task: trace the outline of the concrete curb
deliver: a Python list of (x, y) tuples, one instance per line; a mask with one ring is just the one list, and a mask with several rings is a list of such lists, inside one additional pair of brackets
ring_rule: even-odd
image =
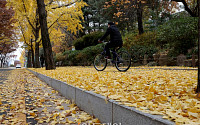
[(59, 92), (68, 99), (75, 102), (75, 103), (79, 108), (83, 110), (89, 114), (98, 118), (102, 123), (106, 123), (109, 125), (160, 125), (174, 125), (175, 123), (171, 121), (164, 119), (162, 119), (162, 116), (158, 115), (153, 115), (145, 113), (142, 112), (137, 110), (133, 107), (123, 106), (125, 105), (119, 105), (116, 101), (112, 100), (108, 100), (108, 102), (105, 101), (105, 97), (99, 94), (93, 93), (94, 92), (84, 90), (67, 84), (67, 83), (57, 80), (51, 78), (42, 74), (33, 71), (29, 69), (28, 70), (34, 74), (41, 80), (45, 82)]

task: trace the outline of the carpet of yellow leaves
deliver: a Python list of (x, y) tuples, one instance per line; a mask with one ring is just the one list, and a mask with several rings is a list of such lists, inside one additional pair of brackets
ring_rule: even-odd
[[(33, 74), (28, 71), (24, 69), (20, 69), (18, 70), (13, 70), (8, 72), (9, 74), (8, 80), (3, 81), (0, 85), (0, 125), (27, 125), (32, 124), (53, 125), (60, 124), (71, 125), (75, 125), (79, 123), (83, 123), (88, 124), (97, 123), (101, 122), (96, 118), (94, 118), (78, 108), (75, 104), (71, 102), (64, 97), (60, 96), (58, 92), (54, 90), (46, 84), (38, 79)], [(0, 74), (1, 77), (1, 71)]]
[[(196, 124), (200, 124), (200, 100), (197, 98), (194, 90), (197, 85), (197, 71), (193, 70), (167, 70), (148, 68), (149, 69), (142, 68), (140, 69), (132, 68), (126, 72), (119, 72), (114, 68), (107, 68), (105, 71), (101, 72), (96, 71), (93, 67), (64, 67), (53, 70), (47, 71), (43, 69), (31, 69), (40, 73), (56, 79), (60, 80), (77, 87), (103, 95), (118, 102), (123, 105), (136, 107), (136, 109), (140, 110), (147, 113), (163, 115), (163, 118), (171, 120), (176, 122), (176, 124), (190, 124), (194, 125)], [(172, 67), (175, 68), (181, 68), (177, 67)]]

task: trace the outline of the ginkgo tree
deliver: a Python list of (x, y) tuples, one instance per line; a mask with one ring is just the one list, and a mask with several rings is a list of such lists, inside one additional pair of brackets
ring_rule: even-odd
[[(79, 20), (83, 19), (83, 14), (81, 8), (85, 6), (87, 4), (82, 1), (76, 0), (78, 1), (68, 0), (69, 1), (61, 0), (46, 0), (44, 1), (45, 13), (47, 12), (46, 25), (48, 26), (46, 27), (47, 31), (46, 34), (42, 37), (43, 36), (39, 33), (43, 34), (44, 32), (45, 31), (41, 28), (44, 24), (41, 25), (40, 11), (41, 7), (39, 7), (36, 1), (26, 0), (9, 0), (9, 5), (14, 7), (15, 13), (15, 18), (25, 27), (24, 30), (28, 30), (27, 33), (29, 37), (28, 39), (30, 39), (34, 36), (32, 40), (36, 43), (34, 44), (35, 50), (35, 55), (36, 67), (40, 66), (37, 66), (39, 61), (39, 47), (41, 40), (44, 50), (46, 68), (49, 69), (53, 69), (55, 68), (53, 63), (54, 63), (52, 55), (50, 54), (51, 52), (48, 54), (46, 53), (48, 52), (46, 48), (48, 48), (45, 44), (48, 40), (49, 41), (57, 43), (58, 37), (62, 37), (64, 36), (64, 32), (62, 32), (62, 29), (66, 29), (72, 33), (76, 34), (78, 30), (82, 29), (81, 21)], [(48, 35), (50, 35), (50, 40), (42, 39)], [(53, 49), (49, 43), (49, 49)], [(58, 36), (54, 36), (54, 32), (58, 32), (55, 34)], [(50, 60), (51, 64), (48, 64)], [(61, 34), (56, 34), (59, 32)], [(50, 67), (53, 66), (54, 68)]]
[[(38, 44), (40, 44), (37, 42), (39, 37), (39, 28), (40, 30), (39, 24), (39, 20), (37, 15), (36, 6), (35, 2), (30, 0), (19, 0), (15, 1), (9, 0), (8, 3), (9, 3), (8, 6), (10, 6), (14, 9), (15, 13), (15, 15), (14, 17), (17, 21), (16, 25), (21, 33), (21, 38), (23, 38), (23, 41), (26, 45), (31, 46), (32, 59), (32, 63), (33, 67), (39, 67), (39, 48)], [(33, 42), (35, 42), (35, 46), (33, 46)], [(35, 49), (35, 56), (34, 53), (34, 47)]]
[[(55, 65), (53, 59), (52, 51), (52, 47), (50, 41), (47, 23), (48, 18), (52, 18), (52, 17), (56, 16), (58, 18), (49, 26), (51, 27), (54, 23), (56, 20), (59, 27), (67, 27), (67, 30), (69, 30), (73, 33), (76, 33), (76, 31), (82, 28), (81, 22), (80, 19), (81, 17), (83, 20), (83, 14), (81, 8), (87, 4), (82, 1), (77, 1), (79, 0), (74, 1), (70, 1), (70, 0), (66, 2), (64, 1), (56, 1), (56, 2), (52, 0), (49, 2), (47, 6), (45, 6), (45, 1), (43, 0), (37, 0), (38, 9), (39, 15), (39, 19), (41, 27), (42, 44), (43, 44), (45, 60), (46, 69), (55, 69)], [(46, 16), (49, 15), (48, 17)], [(47, 57), (48, 55), (48, 59)]]

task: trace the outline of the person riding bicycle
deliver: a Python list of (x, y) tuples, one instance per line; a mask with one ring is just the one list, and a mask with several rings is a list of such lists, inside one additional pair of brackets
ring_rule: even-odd
[(110, 36), (110, 42), (109, 42), (106, 44), (104, 50), (105, 48), (106, 53), (106, 57), (107, 59), (111, 59), (110, 48), (122, 47), (123, 43), (121, 35), (118, 28), (117, 28), (113, 22), (109, 22), (108, 25), (108, 27), (106, 33), (99, 39), (99, 43), (101, 43), (109, 34)]

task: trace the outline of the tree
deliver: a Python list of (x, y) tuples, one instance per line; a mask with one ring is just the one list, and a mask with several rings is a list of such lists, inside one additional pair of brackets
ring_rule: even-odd
[(166, 13), (172, 13), (172, 12), (174, 8), (178, 8), (178, 6), (177, 2), (171, 2), (164, 0), (122, 0), (121, 1), (117, 0), (110, 0), (104, 4), (107, 12), (113, 15), (112, 17), (117, 23), (118, 21), (118, 26), (119, 26), (121, 30), (127, 29), (129, 31), (135, 28), (137, 26), (135, 26), (137, 23), (138, 33), (141, 34), (144, 32), (144, 21), (142, 21), (146, 18), (148, 20), (153, 18), (153, 17), (150, 13), (151, 11), (149, 10), (157, 11), (156, 13), (157, 17), (161, 15), (161, 16), (165, 14)]
[(14, 32), (13, 28), (14, 30), (14, 26), (12, 24), (17, 20), (13, 19), (12, 18), (14, 14), (14, 12), (12, 8), (10, 7), (11, 8), (7, 8), (6, 4), (7, 4), (6, 0), (0, 0), (0, 40), (6, 39), (12, 37), (13, 37)]
[(106, 1), (107, 0), (83, 0), (89, 5), (87, 6), (86, 6), (82, 9), (84, 14), (83, 17), (84, 15), (84, 20), (83, 24), (84, 28), (83, 31), (84, 29), (84, 34), (86, 33), (90, 33), (96, 31), (98, 31), (102, 29), (105, 29), (106, 26), (103, 24), (107, 23), (107, 19), (109, 18), (106, 19), (105, 15), (103, 13), (103, 7)]
[[(35, 1), (27, 0), (23, 0), (15, 1), (11, 0), (9, 1), (8, 2), (8, 6), (12, 6), (15, 13), (14, 18), (17, 20), (16, 25), (19, 29), (15, 29), (22, 34), (17, 34), (20, 36), (18, 37), (24, 38), (20, 40), (26, 44), (26, 45), (31, 47), (32, 59), (34, 59), (32, 63), (33, 63), (33, 67), (39, 68), (40, 67), (39, 58), (39, 47), (38, 45), (40, 41), (38, 40), (39, 36), (39, 30), (40, 30), (38, 17), (37, 14), (36, 3)], [(35, 43), (35, 44), (32, 43), (36, 42)], [(35, 48), (35, 52), (34, 50)]]
[(146, 5), (147, 1), (145, 0), (129, 0), (123, 1), (125, 0), (119, 1), (115, 0), (111, 0), (111, 1), (105, 3), (105, 5), (106, 11), (111, 9), (112, 11), (112, 13), (108, 12), (113, 15), (112, 18), (114, 19), (111, 19), (116, 21), (114, 22), (117, 22), (121, 30), (124, 30), (126, 28), (128, 31), (134, 27), (134, 22), (137, 21), (138, 27), (137, 25), (138, 29), (139, 34), (140, 34), (144, 33), (143, 22), (143, 10)]
[(47, 14), (46, 12), (44, 0), (37, 0), (38, 11), (39, 15), (39, 20), (41, 28), (42, 44), (43, 44), (44, 52), (45, 60), (46, 70), (49, 70), (57, 68), (55, 66), (55, 64), (53, 59), (52, 48), (49, 36), (47, 24)]
[[(57, 1), (51, 0), (49, 1), (44, 1), (45, 3), (46, 13), (48, 13), (46, 18), (48, 22), (47, 25), (48, 31), (50, 35), (50, 38), (51, 42), (56, 42), (57, 37), (56, 37), (50, 34), (55, 34), (54, 32), (58, 30), (65, 29), (66, 29), (72, 33), (76, 34), (78, 30), (82, 29), (80, 18), (82, 18), (83, 12), (82, 14), (81, 8), (86, 5), (84, 2), (80, 1), (74, 1), (74, 2), (62, 0)], [(31, 36), (34, 36), (31, 41), (36, 42), (32, 45), (35, 49), (35, 56), (36, 64), (39, 57), (39, 50), (40, 42), (42, 37), (39, 32), (41, 32), (41, 26), (39, 22), (39, 12), (38, 7), (36, 1), (26, 0), (20, 0), (18, 1), (10, 0), (10, 5), (14, 6), (16, 13), (15, 15), (19, 22), (23, 22), (22, 25), (23, 25), (25, 34), (28, 34), (28, 40), (31, 39)], [(59, 32), (62, 34), (57, 36), (63, 36), (61, 35), (65, 33), (64, 32)], [(45, 57), (48, 58), (48, 57), (49, 56)], [(26, 9), (29, 8), (31, 9)]]
[(8, 56), (8, 54), (14, 51), (15, 51), (18, 46), (16, 41), (15, 40), (5, 39), (3, 40), (1, 40), (0, 45), (0, 60), (1, 66), (0, 67), (4, 67), (2, 66), (7, 62)]
[(22, 66), (26, 67), (22, 64), (24, 64), (26, 59), (24, 58), (26, 58), (26, 54), (25, 49), (23, 49), (20, 56), (20, 64), (21, 62)]
[(197, 1), (199, 0), (171, 0), (177, 2), (181, 2), (184, 6), (185, 10), (193, 17), (198, 17), (198, 6)]
[[(52, 47), (50, 41), (48, 29), (47, 24), (47, 14), (46, 12), (44, 0), (38, 1), (40, 0), (37, 0), (37, 4), (38, 8), (39, 18), (41, 29), (42, 42), (44, 51), (45, 61), (46, 68), (47, 70), (51, 69), (55, 69), (55, 65), (53, 59), (52, 51)], [(61, 5), (57, 4), (60, 6), (55, 7), (51, 7), (51, 9), (56, 9), (70, 6), (72, 7), (69, 8), (72, 9), (76, 9), (72, 11), (71, 10), (71, 14), (67, 13), (70, 11), (68, 10), (64, 10), (66, 11), (61, 10), (65, 13), (59, 14), (59, 16), (56, 21), (60, 18), (65, 18), (64, 14), (67, 15), (68, 19), (69, 20), (65, 20), (58, 23), (59, 27), (65, 27), (66, 23), (63, 22), (66, 21), (67, 21), (67, 30), (71, 31), (72, 33), (76, 33), (76, 31), (82, 28), (81, 24), (80, 23), (79, 17), (82, 17), (83, 19), (82, 15), (81, 6), (82, 8), (85, 4), (81, 1), (82, 2), (75, 1), (73, 2)], [(58, 15), (56, 13), (61, 12), (59, 11), (54, 11), (55, 13), (53, 14), (55, 15), (50, 14), (53, 16)], [(71, 5), (75, 4), (76, 6), (71, 6)], [(49, 2), (52, 4), (53, 2), (54, 1)], [(50, 28), (52, 26), (51, 24)], [(71, 18), (68, 17), (70, 16)], [(69, 22), (70, 21), (72, 22)]]
[[(136, 1), (132, 0), (120, 1), (114, 0), (110, 0), (107, 2), (105, 2), (104, 9), (104, 16), (105, 14), (107, 18), (108, 16), (108, 19), (117, 23), (119, 28), (121, 29), (119, 30), (122, 30), (127, 29), (128, 31), (132, 30), (135, 26), (134, 27), (134, 22), (138, 19), (135, 17), (137, 17), (137, 11), (136, 6), (137, 0)], [(138, 14), (142, 14), (140, 13), (138, 13)]]
[(16, 50), (17, 44), (15, 37), (14, 31), (15, 27), (14, 28), (13, 24), (17, 20), (13, 19), (14, 12), (12, 8), (11, 7), (9, 8), (5, 5), (7, 5), (7, 1), (5, 0), (0, 0), (0, 63), (1, 63), (0, 67), (4, 67), (3, 66), (7, 61), (7, 60), (9, 57), (7, 55), (12, 52)]
[(198, 23), (198, 79), (196, 92), (197, 92), (199, 97), (200, 93), (200, 0), (196, 1), (199, 3), (197, 3), (198, 7), (198, 17), (199, 15), (198, 20), (199, 18)]

